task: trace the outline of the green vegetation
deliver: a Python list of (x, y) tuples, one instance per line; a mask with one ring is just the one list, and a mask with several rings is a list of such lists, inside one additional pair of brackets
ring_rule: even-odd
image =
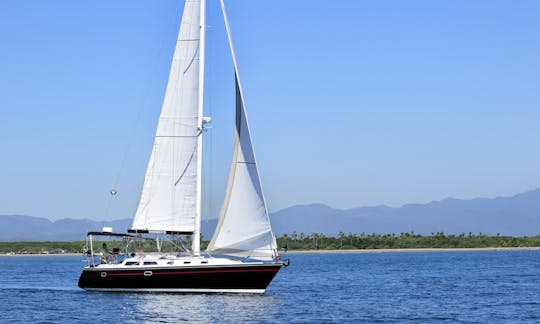
[[(305, 250), (374, 249), (438, 248), (473, 248), (496, 247), (540, 247), (540, 236), (526, 237), (517, 237), (497, 235), (489, 236), (481, 233), (475, 234), (446, 235), (440, 232), (425, 236), (412, 233), (390, 234), (346, 234), (342, 232), (336, 237), (330, 237), (320, 233), (305, 234), (293, 232), (292, 234), (282, 236), (277, 239), (279, 248), (286, 247), (290, 250)], [(8, 253), (12, 252), (33, 254), (46, 253), (80, 253), (84, 250), (85, 244), (84, 240), (74, 242), (0, 242), (0, 253)], [(135, 242), (130, 246), (133, 251), (142, 250), (149, 252), (156, 251), (155, 242), (149, 240)], [(161, 249), (166, 252), (181, 251), (180, 244), (164, 241)], [(123, 249), (123, 241), (106, 241), (109, 249), (116, 248)], [(102, 241), (95, 241), (94, 249), (100, 249)], [(185, 246), (190, 246), (189, 236), (182, 241)], [(209, 242), (204, 240), (201, 244), (201, 249), (205, 249)]]
[(347, 249), (396, 249), (419, 248), (474, 248), (497, 247), (536, 247), (540, 246), (540, 236), (528, 237), (521, 237), (503, 236), (499, 234), (491, 237), (481, 233), (475, 234), (446, 235), (440, 232), (425, 236), (412, 233), (401, 233), (400, 235), (390, 234), (346, 234), (342, 232), (336, 237), (328, 237), (321, 233), (306, 234), (293, 232), (292, 234), (283, 236), (277, 239), (279, 248), (287, 247), (290, 250), (310, 250), (317, 249), (324, 250)]
[(51, 241), (49, 242), (26, 242), (0, 242), (0, 253), (8, 253), (12, 252), (19, 253), (27, 253), (32, 254), (49, 252), (50, 253), (62, 253), (63, 250), (65, 254), (66, 253), (74, 253), (81, 252), (85, 245), (85, 241), (65, 242), (60, 241), (56, 242)]

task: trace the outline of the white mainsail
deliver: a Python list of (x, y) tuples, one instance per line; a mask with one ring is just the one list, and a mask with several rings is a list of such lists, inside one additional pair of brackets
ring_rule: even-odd
[(130, 231), (171, 232), (193, 233), (199, 229), (197, 198), (200, 179), (200, 167), (198, 167), (200, 156), (200, 146), (198, 138), (201, 134), (201, 111), (202, 99), (199, 92), (200, 83), (201, 11), (201, 0), (186, 0), (181, 25), (173, 58), (166, 92), (160, 115), (152, 152), (147, 169), (139, 203)]
[(217, 229), (207, 249), (209, 253), (233, 255), (258, 259), (271, 260), (277, 255), (277, 244), (272, 231), (259, 177), (246, 113), (235, 53), (228, 20), (223, 0), (221, 0), (221, 5), (233, 60), (236, 86), (236, 125), (234, 149), (225, 198), (221, 208)]

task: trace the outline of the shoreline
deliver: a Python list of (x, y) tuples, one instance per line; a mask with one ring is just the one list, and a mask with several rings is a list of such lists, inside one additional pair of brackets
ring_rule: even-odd
[(35, 253), (29, 254), (31, 253), (25, 254), (17, 253), (13, 254), (5, 253), (0, 253), (0, 257), (39, 257), (58, 256), (62, 256), (60, 257), (67, 256), (85, 256), (85, 254), (81, 253), (61, 253), (55, 254), (49, 253), (51, 254), (39, 253)]
[[(332, 250), (288, 250), (287, 252), (279, 251), (281, 255), (298, 254), (346, 254), (355, 253), (353, 254), (362, 253), (414, 253), (437, 252), (469, 252), (492, 251), (533, 251), (540, 250), (540, 247), (485, 247), (483, 248), (413, 248), (391, 249), (354, 249)], [(18, 254), (0, 253), (0, 257), (34, 257), (65, 256), (69, 257), (78, 256), (85, 257), (86, 255), (82, 253), (69, 253), (47, 254)]]
[(286, 252), (280, 251), (280, 253), (285, 254), (335, 254), (358, 253), (389, 253), (426, 252), (465, 252), (488, 251), (517, 251), (536, 250), (540, 250), (540, 247), (485, 247), (481, 248), (412, 248), (390, 249), (354, 249), (332, 250), (289, 250)]

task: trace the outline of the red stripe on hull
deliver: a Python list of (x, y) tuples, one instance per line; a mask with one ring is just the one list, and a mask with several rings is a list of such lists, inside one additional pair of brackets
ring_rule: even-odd
[[(232, 272), (236, 273), (245, 272), (273, 272), (277, 273), (279, 270), (271, 269), (252, 269), (230, 270), (213, 270), (191, 271), (177, 271), (173, 272), (167, 271), (151, 270), (147, 270), (148, 271), (152, 271), (152, 276), (159, 275), (176, 275), (199, 274), (204, 274), (223, 273)], [(144, 272), (130, 272), (104, 271), (100, 271), (105, 273), (109, 276), (137, 276), (144, 275)]]

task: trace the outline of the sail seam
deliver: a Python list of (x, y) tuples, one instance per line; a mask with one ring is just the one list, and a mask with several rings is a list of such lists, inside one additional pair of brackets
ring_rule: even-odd
[(183, 74), (187, 73), (187, 72), (192, 65), (195, 60), (199, 54), (200, 44), (198, 44), (197, 48), (194, 53), (193, 56), (187, 66), (184, 70)]
[(196, 134), (198, 135), (183, 135), (185, 136), (179, 135), (175, 135), (177, 136), (171, 135), (166, 135), (154, 136), (157, 138), (195, 138), (199, 136), (201, 134)]
[[(190, 165), (197, 150), (197, 146), (195, 144), (194, 148), (186, 165), (182, 172), (174, 184), (174, 186), (176, 186), (185, 174)], [(195, 136), (189, 136), (192, 137), (197, 137), (201, 135), (202, 133), (203, 132), (199, 130), (198, 134)]]

